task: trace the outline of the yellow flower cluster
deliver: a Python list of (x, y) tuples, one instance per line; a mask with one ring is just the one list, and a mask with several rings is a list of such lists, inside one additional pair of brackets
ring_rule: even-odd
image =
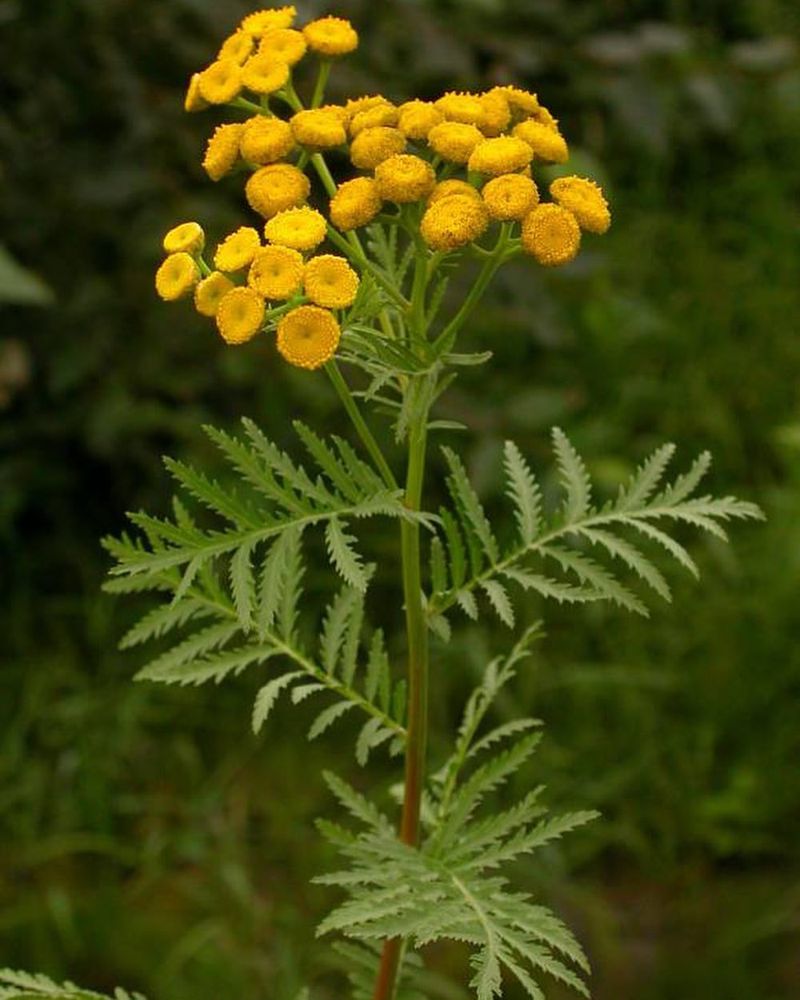
[(272, 216), (264, 227), (265, 244), (253, 227), (241, 227), (219, 242), (213, 254), (214, 271), (209, 268), (203, 257), (205, 234), (197, 222), (186, 222), (168, 231), (162, 243), (167, 255), (156, 273), (156, 291), (167, 302), (194, 294), (196, 311), (215, 320), (221, 337), (231, 345), (248, 342), (262, 329), (270, 309), (287, 302), (290, 307), (277, 323), (277, 347), (282, 356), (293, 364), (312, 370), (332, 359), (340, 339), (340, 325), (332, 311), (348, 309), (355, 302), (361, 280), (346, 258), (326, 253), (305, 258), (302, 251), (311, 251), (323, 241), (327, 225), (322, 214), (307, 206), (287, 209)]
[(334, 17), (323, 17), (308, 24), (300, 31), (293, 29), (297, 11), (293, 5), (256, 12), (244, 18), (236, 32), (224, 41), (215, 60), (202, 71), (192, 76), (185, 99), (186, 111), (198, 111), (210, 105), (224, 105), (236, 101), (246, 91), (261, 98), (283, 91), (289, 82), (292, 67), (301, 60), (309, 49), (321, 57), (330, 59), (350, 53), (358, 46), (358, 35), (348, 21)]
[[(193, 295), (197, 311), (215, 319), (221, 336), (230, 344), (244, 343), (263, 329), (275, 331), (277, 351), (291, 364), (316, 369), (332, 357), (341, 337), (339, 310), (350, 309), (357, 301), (359, 272), (370, 267), (355, 231), (379, 220), (415, 229), (418, 251), (442, 255), (460, 252), (481, 241), (489, 228), (499, 223), (506, 253), (522, 252), (548, 267), (569, 263), (579, 251), (582, 232), (602, 234), (610, 227), (610, 214), (602, 190), (592, 179), (561, 175), (549, 184), (549, 200), (541, 201), (539, 167), (565, 164), (570, 153), (557, 121), (532, 92), (513, 86), (497, 86), (479, 93), (449, 92), (432, 101), (413, 99), (397, 105), (382, 95), (368, 95), (337, 104), (323, 104), (323, 85), (332, 62), (356, 49), (359, 35), (346, 19), (326, 15), (299, 27), (294, 5), (262, 9), (245, 17), (235, 32), (224, 41), (215, 60), (191, 78), (184, 104), (190, 112), (220, 104), (231, 108), (241, 119), (217, 125), (206, 147), (202, 166), (214, 182), (236, 171), (244, 175), (244, 196), (264, 230), (246, 224), (222, 239), (206, 264), (204, 230), (194, 221), (174, 227), (164, 238), (165, 257), (156, 274), (156, 290), (166, 301)], [(294, 67), (309, 55), (320, 60), (320, 81), (310, 106), (303, 106), (292, 83)], [(334, 149), (348, 158), (355, 175), (334, 183), (322, 155)], [(328, 237), (347, 257), (317, 251)], [(327, 190), (327, 201), (319, 202), (312, 179), (318, 175)]]

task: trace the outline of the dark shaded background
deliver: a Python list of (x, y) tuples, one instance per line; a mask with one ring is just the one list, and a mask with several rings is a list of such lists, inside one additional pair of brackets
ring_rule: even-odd
[[(800, 191), (800, 8), (790, 0), (583, 2), (572, 0), (343, 0), (336, 9), (357, 21), (363, 47), (335, 78), (336, 97), (379, 90), (398, 98), (514, 81), (534, 88), (561, 119), (578, 169), (604, 181), (615, 211), (614, 227), (568, 270), (550, 275), (521, 264), (505, 272), (472, 325), (469, 344), (496, 351), (492, 364), (461, 379), (441, 415), (468, 418), (472, 430), (456, 441), (491, 504), (499, 488), (498, 445), (511, 435), (540, 466), (548, 462), (548, 428), (559, 422), (591, 458), (592, 472), (610, 489), (652, 445), (671, 438), (685, 459), (707, 446), (716, 456), (712, 487), (762, 503), (768, 524), (737, 529), (731, 549), (705, 542), (696, 550), (704, 580), (675, 579), (675, 600), (644, 623), (613, 609), (547, 610), (548, 636), (504, 711), (532, 710), (547, 722), (546, 744), (524, 783), (547, 782), (554, 805), (600, 807), (605, 818), (518, 874), (521, 883), (543, 892), (576, 927), (592, 953), (596, 1000), (788, 1000), (800, 995), (799, 757), (800, 397), (798, 198)], [(183, 86), (247, 9), (237, 0), (1, 0), (0, 238), (12, 256), (0, 255), (0, 573), (0, 963), (35, 968), (101, 988), (117, 982), (165, 998), (287, 998), (313, 976), (325, 991), (325, 953), (311, 931), (328, 898), (307, 879), (328, 862), (311, 820), (331, 807), (316, 775), (323, 760), (355, 773), (345, 735), (306, 747), (302, 714), (278, 712), (265, 739), (248, 734), (249, 699), (259, 679), (247, 677), (219, 689), (177, 691), (129, 684), (138, 659), (114, 648), (134, 609), (97, 595), (105, 564), (96, 539), (121, 528), (124, 509), (165, 507), (169, 486), (158, 457), (165, 452), (213, 463), (199, 426), (251, 415), (281, 439), (293, 414), (330, 425), (342, 420), (324, 380), (271, 364), (257, 348), (228, 352), (189, 307), (158, 304), (151, 285), (161, 234), (174, 221), (196, 217), (213, 233), (234, 225), (241, 210), (237, 183), (210, 185), (197, 164), (215, 116), (182, 114)], [(440, 727), (452, 725), (459, 699), (503, 634), (474, 628), (436, 656), (434, 717)], [(443, 950), (430, 957), (444, 971), (460, 969), (461, 954)], [(304, 16), (328, 11), (327, 5), (304, 3)]]

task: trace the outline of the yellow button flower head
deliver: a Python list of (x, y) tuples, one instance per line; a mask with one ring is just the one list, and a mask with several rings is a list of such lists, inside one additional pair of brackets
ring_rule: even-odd
[(383, 161), (396, 154), (403, 152), (406, 145), (406, 139), (402, 132), (395, 128), (385, 127), (366, 128), (358, 134), (351, 144), (350, 151), (350, 157), (353, 164), (360, 169), (374, 169)]
[(254, 44), (252, 36), (248, 33), (242, 30), (238, 30), (224, 41), (218, 54), (218, 59), (232, 59), (240, 65), (248, 59), (252, 53)]
[(166, 301), (172, 301), (182, 298), (189, 294), (197, 283), (200, 277), (199, 267), (193, 257), (189, 253), (182, 252), (171, 254), (165, 259), (156, 272), (155, 285), (158, 295)]
[(511, 108), (505, 95), (501, 92), (494, 90), (480, 95), (479, 99), (483, 110), (483, 117), (480, 127), (482, 132), (489, 137), (497, 136), (504, 132), (511, 120)]
[(289, 78), (290, 70), (287, 64), (268, 55), (256, 54), (248, 59), (241, 69), (241, 79), (244, 86), (255, 93), (268, 95), (280, 90), (284, 87)]
[(419, 141), (427, 139), (429, 133), (432, 128), (444, 120), (444, 115), (434, 104), (420, 100), (414, 100), (402, 104), (398, 110), (398, 116), (397, 127), (410, 139)]
[(261, 245), (260, 237), (257, 231), (250, 227), (240, 227), (219, 244), (215, 253), (214, 262), (217, 269), (226, 272), (232, 272), (240, 270), (248, 266)]
[(540, 105), (536, 112), (531, 115), (531, 119), (538, 122), (554, 131), (558, 132), (558, 121), (545, 106)]
[(464, 195), (452, 195), (441, 199), (428, 206), (421, 222), (420, 232), (427, 245), (436, 251), (449, 251), (463, 247), (477, 239), (484, 233), (489, 223), (489, 216), (486, 207), (480, 199)]
[(513, 136), (502, 136), (485, 139), (477, 145), (470, 156), (468, 163), (468, 170), (487, 175), (496, 176), (524, 169), (531, 161), (533, 157), (533, 151), (529, 145), (521, 139)]
[(432, 166), (420, 157), (408, 154), (397, 154), (386, 159), (375, 168), (375, 179), (380, 196), (385, 200), (401, 204), (414, 202), (427, 197), (433, 191), (436, 181), (436, 175)]
[(331, 309), (339, 309), (351, 306), (356, 297), (359, 285), (359, 278), (346, 259), (335, 255), (321, 255), (312, 258), (307, 262), (303, 276), (304, 290), (307, 297), (316, 305)]
[(242, 158), (252, 164), (264, 165), (276, 162), (289, 154), (295, 145), (293, 131), (288, 123), (276, 117), (268, 117), (261, 115), (256, 115), (244, 123), (240, 141), (240, 151)]
[(198, 254), (204, 249), (205, 235), (201, 226), (197, 222), (191, 221), (175, 226), (167, 232), (163, 240), (163, 248), (167, 254), (185, 252), (191, 254)]
[(303, 305), (283, 316), (277, 325), (277, 346), (280, 353), (290, 364), (311, 370), (319, 368), (334, 356), (340, 340), (340, 328), (334, 316), (326, 310), (313, 305)]
[(309, 207), (286, 209), (279, 213), (267, 222), (265, 228), (265, 236), (270, 243), (288, 247), (301, 251), (313, 250), (325, 239), (327, 228), (326, 219), (317, 211)]
[(609, 229), (611, 217), (607, 202), (600, 187), (594, 181), (574, 176), (557, 178), (550, 186), (550, 193), (555, 201), (575, 216), (582, 230), (602, 235)]
[(194, 73), (190, 79), (184, 101), (184, 108), (186, 112), (195, 112), (203, 110), (209, 106), (207, 101), (202, 97), (199, 87), (200, 73)]
[(231, 170), (238, 160), (240, 140), (244, 126), (240, 123), (228, 123), (217, 127), (208, 142), (202, 165), (209, 177), (214, 181), (218, 181)]
[(240, 27), (254, 37), (259, 39), (267, 31), (273, 28), (290, 28), (294, 22), (296, 15), (296, 10), (293, 4), (275, 9), (266, 9), (252, 13), (244, 18)]
[(474, 149), (485, 137), (475, 125), (446, 121), (432, 128), (428, 136), (428, 144), (443, 159), (455, 163), (466, 164)]
[(272, 245), (262, 248), (255, 255), (248, 274), (248, 283), (254, 290), (267, 299), (283, 301), (292, 297), (299, 289), (303, 280), (304, 262), (302, 255), (297, 251), (288, 247)]
[(480, 193), (471, 185), (465, 181), (453, 178), (442, 181), (436, 185), (428, 200), (429, 206), (442, 199), (455, 194), (471, 198), (480, 202), (481, 197)]
[(320, 106), (319, 110), (324, 111), (335, 116), (340, 123), (344, 126), (347, 127), (351, 116), (346, 107), (340, 104), (328, 104)]
[(227, 276), (216, 270), (198, 283), (194, 291), (194, 301), (196, 309), (200, 314), (210, 317), (216, 316), (221, 299), (236, 286)]
[(275, 163), (259, 169), (249, 178), (245, 186), (245, 195), (251, 208), (267, 219), (284, 210), (302, 205), (308, 197), (310, 190), (310, 181), (304, 173), (291, 164)]
[(198, 90), (203, 99), (210, 104), (225, 104), (237, 97), (242, 88), (242, 69), (237, 61), (231, 58), (216, 60), (200, 73), (198, 80)]
[(536, 184), (531, 178), (520, 174), (509, 174), (493, 178), (482, 188), (481, 195), (491, 217), (501, 221), (521, 220), (538, 204), (539, 194)]
[(221, 335), (228, 344), (240, 344), (250, 340), (259, 330), (264, 320), (265, 304), (264, 299), (249, 287), (235, 287), (221, 298), (216, 313), (216, 322)]
[(468, 93), (448, 92), (436, 101), (435, 105), (443, 114), (447, 121), (476, 125), (483, 124), (485, 117), (485, 109), (478, 95)]
[(384, 95), (362, 95), (361, 97), (348, 99), (344, 109), (346, 113), (348, 122), (357, 115), (362, 112), (378, 106), (384, 105), (395, 106)]
[(383, 126), (394, 126), (398, 123), (399, 111), (389, 100), (382, 99), (381, 102), (352, 115), (349, 122), (350, 133), (353, 138), (367, 128), (371, 128)]
[(271, 28), (264, 32), (259, 43), (259, 53), (270, 57), (274, 60), (283, 62), (291, 67), (300, 61), (307, 51), (307, 44), (302, 32), (289, 28)]
[(565, 264), (574, 259), (579, 251), (581, 238), (580, 229), (574, 215), (561, 206), (551, 203), (539, 204), (523, 218), (521, 238), (523, 250), (534, 257), (543, 266), (557, 266)]
[(329, 205), (329, 212), (332, 224), (341, 231), (347, 231), (368, 224), (381, 212), (382, 202), (376, 182), (372, 178), (358, 177), (340, 185)]
[(513, 135), (525, 141), (531, 148), (538, 159), (553, 163), (564, 163), (568, 158), (568, 152), (567, 143), (559, 132), (542, 123), (530, 119), (515, 126), (513, 130)]
[(325, 57), (338, 57), (354, 51), (358, 45), (358, 34), (347, 19), (329, 16), (310, 22), (304, 27), (303, 32), (309, 47), (314, 51)]
[(494, 87), (489, 93), (502, 95), (507, 102), (514, 117), (518, 120), (535, 114), (540, 105), (536, 94), (512, 85)]
[(297, 112), (291, 119), (291, 125), (295, 139), (300, 144), (315, 149), (324, 149), (331, 148), (345, 144), (347, 139), (345, 128), (340, 115), (335, 111), (329, 109), (319, 108)]

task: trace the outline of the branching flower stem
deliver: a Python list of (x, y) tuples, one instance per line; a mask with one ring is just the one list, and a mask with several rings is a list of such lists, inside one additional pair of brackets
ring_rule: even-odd
[(328, 226), (328, 238), (347, 255), (355, 259), (359, 266), (370, 273), (379, 285), (396, 304), (405, 310), (408, 306), (408, 301), (383, 272), (366, 257), (359, 244), (346, 240), (333, 226)]
[(230, 106), (246, 110), (252, 113), (260, 114), (265, 116), (272, 117), (272, 113), (260, 105), (240, 96), (230, 102)]
[(486, 259), (480, 272), (459, 310), (433, 344), (436, 353), (445, 352), (450, 349), (458, 333), (482, 297), (497, 271), (507, 259), (507, 251), (510, 232), (510, 226), (504, 223), (501, 228), (500, 234), (494, 248)]
[(381, 449), (365, 421), (351, 392), (334, 359), (326, 364), (326, 371), (350, 418), (354, 427), (366, 449), (372, 458), (386, 485), (391, 489), (398, 489), (398, 484)]
[(328, 58), (321, 61), (310, 105), (312, 109), (317, 108), (322, 104), (325, 90), (330, 75), (332, 63)]

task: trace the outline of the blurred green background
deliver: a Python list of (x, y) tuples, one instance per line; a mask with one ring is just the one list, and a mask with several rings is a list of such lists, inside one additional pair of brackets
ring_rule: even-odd
[[(595, 1000), (786, 1000), (800, 996), (800, 613), (800, 232), (800, 8), (791, 0), (608, 0), (344, 0), (335, 6), (301, 2), (302, 16), (334, 11), (355, 19), (362, 48), (335, 76), (334, 97), (380, 90), (397, 99), (511, 81), (533, 88), (561, 119), (578, 169), (604, 182), (614, 210), (613, 230), (563, 273), (547, 274), (522, 264), (504, 272), (468, 332), (469, 346), (496, 352), (492, 364), (461, 379), (440, 414), (469, 420), (470, 432), (455, 439), (490, 504), (499, 492), (499, 444), (512, 436), (540, 468), (549, 463), (548, 429), (563, 425), (609, 490), (655, 443), (674, 440), (684, 461), (706, 446), (716, 458), (711, 487), (760, 502), (769, 522), (735, 529), (734, 545), (696, 544), (703, 581), (675, 578), (675, 601), (641, 622), (614, 609), (546, 610), (547, 634), (503, 711), (537, 713), (547, 724), (545, 747), (523, 780), (547, 783), (554, 806), (601, 808), (603, 819), (518, 873), (520, 884), (544, 894), (573, 925), (591, 952)], [(248, 9), (240, 0), (1, 0), (0, 267), (0, 629), (0, 964), (34, 968), (101, 988), (120, 982), (157, 1000), (286, 998), (315, 976), (326, 997), (326, 950), (312, 935), (328, 896), (307, 880), (331, 861), (313, 831), (312, 818), (330, 809), (317, 769), (332, 762), (365, 788), (394, 772), (358, 774), (344, 732), (307, 747), (304, 718), (284, 709), (259, 740), (248, 733), (254, 676), (214, 689), (178, 691), (130, 684), (138, 657), (114, 649), (135, 608), (98, 595), (105, 564), (97, 537), (121, 529), (125, 509), (166, 507), (169, 485), (160, 454), (214, 462), (200, 428), (207, 420), (229, 428), (245, 413), (285, 440), (290, 415), (333, 426), (342, 420), (325, 381), (272, 363), (258, 347), (228, 352), (191, 308), (157, 303), (151, 284), (163, 231), (176, 221), (198, 217), (212, 234), (228, 230), (243, 211), (236, 183), (209, 184), (198, 163), (215, 115), (183, 115), (183, 86)], [(504, 639), (501, 627), (462, 631), (456, 643), (435, 650), (434, 717), (440, 730), (452, 726), (465, 689)], [(461, 954), (443, 950), (430, 957), (441, 970), (458, 970)]]

